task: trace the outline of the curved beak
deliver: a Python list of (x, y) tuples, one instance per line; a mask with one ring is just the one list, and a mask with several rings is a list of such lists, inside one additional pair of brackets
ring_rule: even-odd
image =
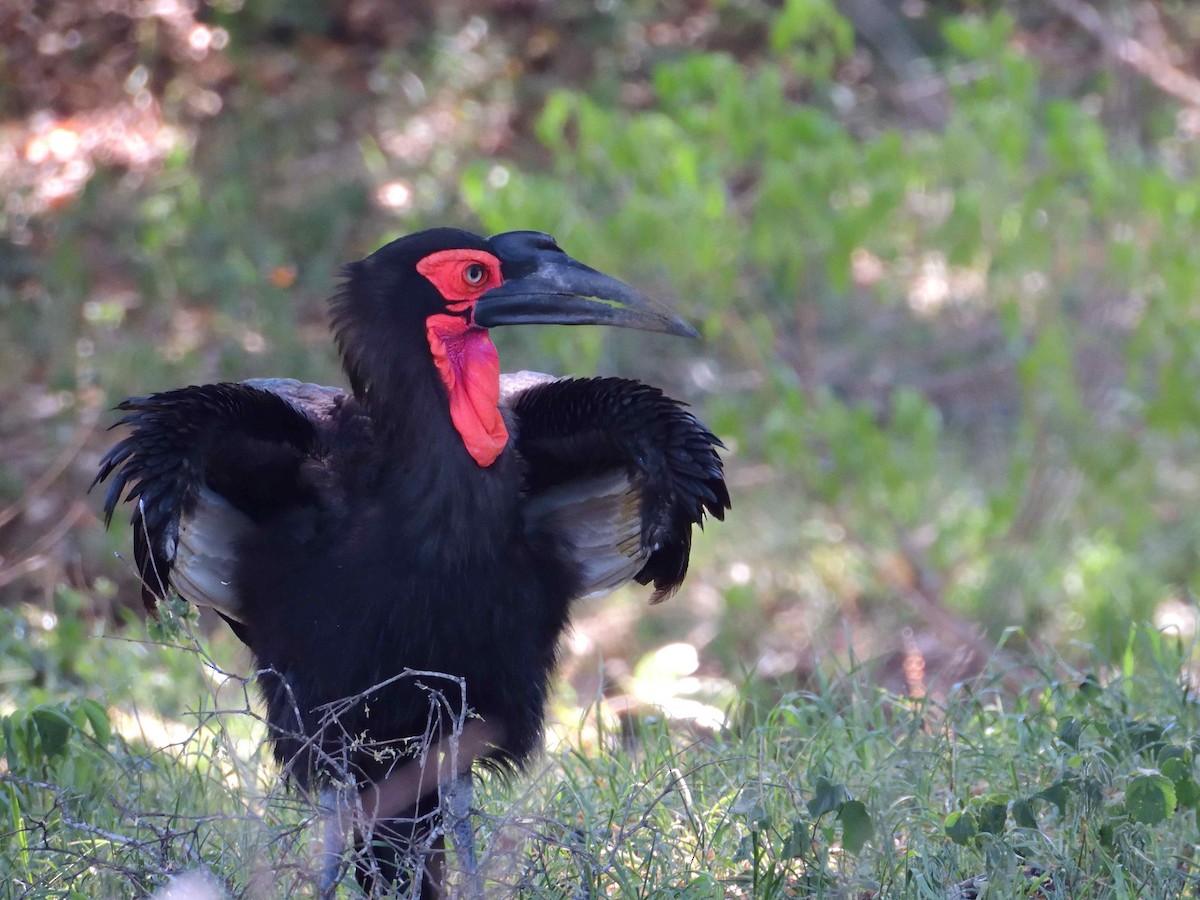
[(578, 262), (561, 251), (549, 236), (534, 232), (509, 232), (490, 239), (504, 268), (505, 282), (482, 295), (474, 306), (473, 323), (484, 328), (518, 324), (597, 324), (637, 329), (694, 338), (700, 335), (692, 326), (638, 291), (618, 280)]

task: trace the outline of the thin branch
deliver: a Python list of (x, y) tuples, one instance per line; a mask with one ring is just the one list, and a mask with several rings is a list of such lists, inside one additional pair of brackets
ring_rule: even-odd
[(1191, 106), (1200, 108), (1200, 81), (1174, 65), (1161, 54), (1155, 52), (1137, 39), (1121, 34), (1093, 7), (1083, 0), (1049, 0), (1051, 6), (1070, 19), (1099, 42), (1105, 51), (1151, 82), (1162, 91)]
[(19, 561), (0, 569), (0, 587), (3, 587), (24, 576), (45, 567), (49, 561), (45, 555), (58, 541), (62, 539), (88, 510), (80, 501), (73, 501), (67, 512), (52, 529), (40, 537), (30, 549), (25, 557)]
[(0, 529), (7, 524), (24, 510), (32, 499), (46, 490), (71, 464), (94, 431), (94, 424), (77, 429), (72, 440), (63, 450), (47, 470), (25, 489), (21, 497), (0, 512)]

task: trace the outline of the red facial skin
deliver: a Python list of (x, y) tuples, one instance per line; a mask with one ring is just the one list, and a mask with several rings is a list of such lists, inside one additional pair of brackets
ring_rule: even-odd
[[(470, 317), (438, 313), (427, 317), (427, 340), (437, 368), (447, 390), (452, 421), (470, 455), (482, 468), (493, 464), (508, 443), (508, 433), (498, 407), (500, 370), (497, 352), (486, 330), (470, 323)], [(468, 311), (484, 292), (501, 284), (503, 280), (498, 259), (487, 251), (469, 250), (443, 250), (431, 254), (418, 261), (417, 271), (431, 282), (447, 302), (448, 309), (457, 313)]]

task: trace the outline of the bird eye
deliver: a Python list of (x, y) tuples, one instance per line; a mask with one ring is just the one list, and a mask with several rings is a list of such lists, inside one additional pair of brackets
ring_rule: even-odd
[(481, 284), (484, 280), (486, 276), (486, 268), (480, 263), (471, 263), (464, 268), (463, 273), (463, 277), (467, 284), (474, 286)]

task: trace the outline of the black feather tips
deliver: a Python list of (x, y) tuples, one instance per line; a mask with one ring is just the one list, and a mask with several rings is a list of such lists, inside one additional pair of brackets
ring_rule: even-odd
[(132, 514), (135, 563), (143, 582), (142, 599), (149, 610), (166, 595), (181, 515), (186, 515), (199, 487), (204, 484), (214, 461), (226, 453), (235, 453), (249, 441), (268, 441), (292, 448), (307, 448), (314, 440), (314, 430), (308, 418), (285, 399), (271, 391), (240, 383), (222, 383), (184, 388), (123, 401), (116, 408), (126, 414), (112, 428), (127, 426), (131, 431), (103, 456), (89, 491), (109, 479), (103, 503), (105, 523), (108, 527), (120, 501), (137, 502)]
[(640, 486), (642, 505), (642, 546), (650, 552), (646, 563), (634, 580), (655, 586), (650, 603), (660, 603), (678, 589), (686, 574), (690, 557), (692, 525), (702, 526), (707, 514), (721, 521), (731, 502), (718, 449), (725, 449), (721, 441), (687, 410), (685, 404), (642, 382), (618, 378), (582, 378), (544, 382), (521, 393), (512, 403), (521, 423), (517, 446), (528, 465), (530, 489), (535, 491), (569, 479), (621, 467)]

